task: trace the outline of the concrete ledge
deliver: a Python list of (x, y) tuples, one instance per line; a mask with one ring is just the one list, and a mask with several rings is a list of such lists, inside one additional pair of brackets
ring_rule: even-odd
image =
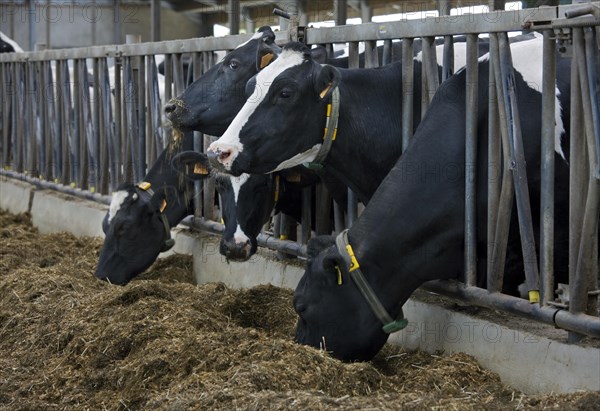
[(294, 288), (304, 273), (304, 264), (298, 261), (286, 262), (277, 261), (274, 252), (262, 249), (249, 260), (243, 263), (237, 262), (228, 263), (224, 256), (219, 254), (219, 236), (203, 233), (198, 235), (196, 245), (194, 249), (194, 270), (197, 283), (222, 282), (233, 288), (248, 288), (260, 284), (270, 284), (281, 287)]
[[(467, 306), (452, 299), (428, 293), (424, 291), (419, 291), (402, 307), (409, 324), (403, 331), (392, 334), (388, 342), (412, 349), (418, 348), (431, 352), (443, 351), (447, 353), (464, 352), (476, 357), (482, 366), (497, 373), (504, 382), (526, 393), (532, 394), (553, 392), (558, 393), (574, 392), (580, 390), (600, 390), (600, 356), (599, 341), (589, 341), (580, 345), (566, 344), (567, 333), (546, 325), (513, 317), (487, 309)], [(429, 303), (434, 298), (437, 304)], [(467, 310), (467, 314), (458, 310)]]
[(54, 232), (67, 231), (77, 236), (104, 236), (102, 229), (102, 221), (106, 213), (107, 206), (90, 201), (80, 199), (69, 195), (47, 190), (39, 190), (34, 193), (31, 211), (33, 224), (38, 228), (41, 233), (49, 233)]
[(0, 208), (8, 211), (14, 214), (24, 213), (30, 211), (33, 194), (35, 188), (33, 185), (23, 182), (15, 180), (3, 178), (0, 177)]

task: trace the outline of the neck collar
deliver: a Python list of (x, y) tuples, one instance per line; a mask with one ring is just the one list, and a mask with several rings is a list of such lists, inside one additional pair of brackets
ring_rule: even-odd
[(320, 169), (324, 166), (322, 164), (330, 150), (333, 142), (336, 138), (339, 115), (340, 98), (339, 89), (336, 85), (331, 95), (331, 102), (327, 105), (326, 122), (323, 139), (323, 142), (315, 158), (312, 162), (305, 163), (304, 166), (310, 169)]
[[(382, 330), (388, 334), (401, 330), (408, 325), (408, 320), (404, 318), (402, 309), (401, 308), (398, 317), (394, 320), (387, 311), (365, 278), (352, 248), (348, 240), (348, 228), (339, 234), (336, 238), (336, 246), (338, 251), (342, 256), (347, 267), (350, 276), (371, 308), (373, 312), (383, 325)], [(337, 282), (341, 284), (341, 274)]]

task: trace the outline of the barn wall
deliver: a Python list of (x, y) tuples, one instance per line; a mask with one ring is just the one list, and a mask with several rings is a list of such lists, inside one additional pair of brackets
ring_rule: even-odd
[[(115, 44), (115, 26), (120, 26), (120, 40), (116, 43), (124, 43), (126, 34), (141, 34), (143, 42), (150, 41), (151, 25), (150, 3), (122, 4), (119, 15), (115, 18), (114, 7), (108, 4), (86, 4), (82, 1), (74, 5), (67, 2), (51, 2), (49, 7), (45, 2), (36, 2), (31, 12), (23, 5), (0, 5), (1, 14), (0, 21), (1, 30), (16, 41), (25, 51), (30, 51), (29, 25), (33, 22), (34, 43), (43, 43), (53, 49)], [(201, 31), (199, 25), (181, 13), (176, 13), (164, 7), (161, 11), (161, 40), (170, 40), (197, 37)]]

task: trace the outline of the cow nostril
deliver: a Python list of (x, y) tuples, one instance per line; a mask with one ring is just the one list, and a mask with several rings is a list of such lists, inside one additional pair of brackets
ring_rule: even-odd
[(176, 104), (170, 102), (165, 105), (164, 109), (166, 113), (172, 113), (176, 108)]
[(225, 161), (231, 155), (231, 151), (229, 150), (224, 150), (222, 151), (218, 151), (218, 153), (217, 154), (220, 161)]

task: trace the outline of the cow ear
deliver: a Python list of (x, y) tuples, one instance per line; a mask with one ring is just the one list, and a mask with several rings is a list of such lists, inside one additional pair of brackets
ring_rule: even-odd
[(321, 252), (327, 248), (335, 244), (335, 237), (326, 235), (321, 235), (316, 237), (309, 239), (307, 246), (307, 254), (309, 258), (313, 258), (317, 256)]
[(330, 96), (333, 91), (338, 85), (341, 77), (340, 73), (338, 69), (330, 65), (323, 65), (320, 70), (316, 77), (314, 87), (315, 87), (315, 91), (319, 96), (321, 100), (326, 100)]
[(167, 205), (166, 199), (166, 195), (165, 191), (161, 189), (153, 194), (148, 204), (148, 206), (150, 213), (162, 212), (166, 209)]
[(312, 59), (318, 63), (321, 64), (325, 64), (327, 61), (327, 51), (325, 47), (321, 45), (318, 45), (310, 49)]
[(185, 151), (178, 154), (171, 160), (171, 165), (176, 171), (192, 181), (197, 181), (202, 180), (209, 176), (210, 172), (210, 167), (206, 153), (201, 153), (194, 151)]
[(268, 31), (263, 31), (263, 35), (258, 41), (256, 57), (256, 67), (257, 71), (259, 71), (271, 63), (281, 52), (281, 48), (275, 44), (275, 36), (273, 32), (269, 29)]

